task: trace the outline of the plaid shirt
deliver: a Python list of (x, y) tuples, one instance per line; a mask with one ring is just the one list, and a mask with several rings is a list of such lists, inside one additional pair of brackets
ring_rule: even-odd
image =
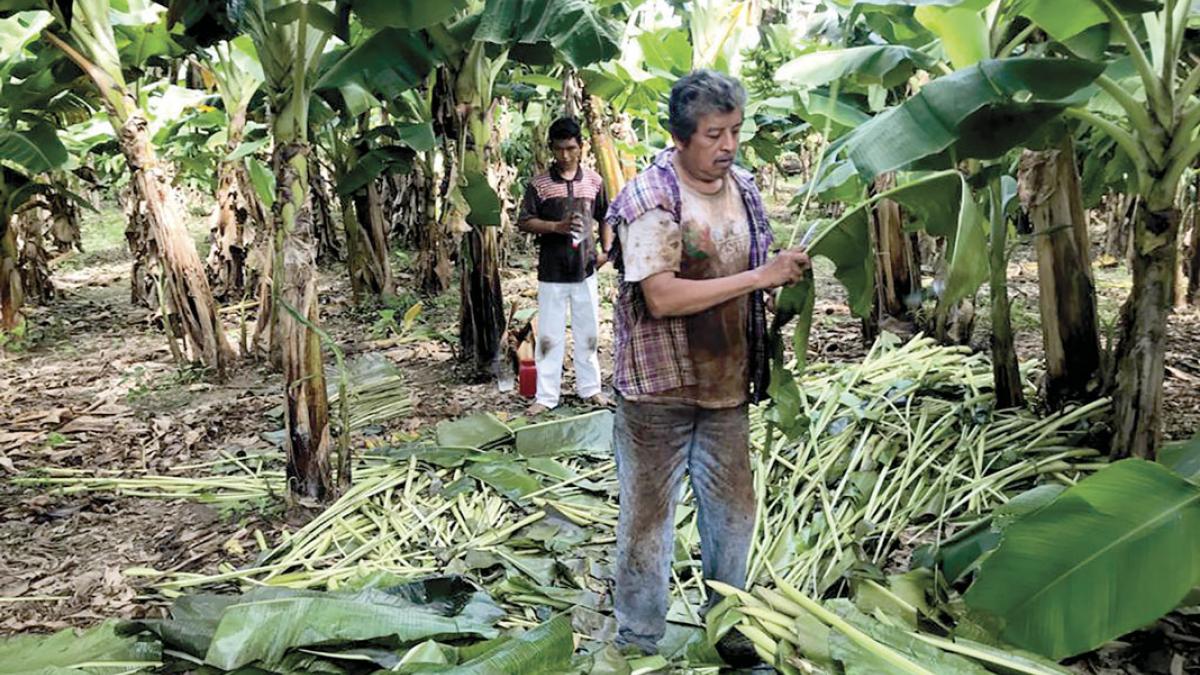
[[(614, 384), (617, 391), (625, 395), (645, 395), (696, 384), (688, 343), (686, 324), (683, 317), (653, 318), (649, 313), (638, 283), (625, 282), (620, 240), (618, 233), (610, 256), (619, 272), (619, 295), (614, 310), (615, 355)], [(658, 154), (651, 165), (625, 186), (608, 210), (607, 221), (616, 235), (622, 223), (632, 223), (648, 211), (661, 209), (673, 214), (678, 222), (681, 212), (679, 180), (672, 160), (675, 150), (667, 149)], [(750, 400), (755, 403), (765, 398), (769, 379), (769, 370), (764, 293), (756, 290), (751, 295), (748, 329)], [(738, 187), (746, 210), (751, 231), (749, 265), (751, 269), (764, 265), (773, 237), (761, 196), (749, 172), (734, 165), (731, 175)]]

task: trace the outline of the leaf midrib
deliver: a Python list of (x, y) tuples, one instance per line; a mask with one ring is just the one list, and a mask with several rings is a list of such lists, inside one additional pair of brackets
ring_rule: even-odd
[(1134, 528), (1108, 545), (1100, 549), (1077, 564), (1069, 568), (1027, 599), (1011, 608), (1008, 613), (1028, 606), (1073, 573), (1085, 567), (1097, 558), (1141, 532), (1156, 524), (1160, 521), (1180, 511), (1192, 503), (1200, 501), (1200, 493), (1195, 493), (1174, 507), (1162, 513), (1158, 516), (1138, 527)]

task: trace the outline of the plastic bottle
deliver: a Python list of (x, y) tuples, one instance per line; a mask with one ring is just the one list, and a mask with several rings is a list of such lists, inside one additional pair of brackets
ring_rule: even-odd
[(533, 360), (523, 360), (520, 361), (518, 378), (519, 382), (519, 394), (527, 398), (532, 398), (536, 395), (537, 387), (537, 376), (536, 365)]

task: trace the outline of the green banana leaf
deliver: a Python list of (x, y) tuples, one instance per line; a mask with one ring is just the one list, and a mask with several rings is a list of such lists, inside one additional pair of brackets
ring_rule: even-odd
[(637, 36), (637, 40), (643, 51), (643, 58), (647, 70), (664, 76), (679, 77), (688, 74), (692, 69), (692, 48), (687, 31), (679, 28), (664, 28), (656, 30), (643, 32)]
[(140, 667), (148, 671), (158, 665), (161, 659), (161, 646), (156, 642), (147, 641), (134, 636), (123, 636), (117, 629), (120, 622), (110, 621), (81, 633), (71, 628), (49, 635), (21, 635), (0, 639), (0, 675), (75, 675), (85, 673), (107, 674), (129, 672)]
[(395, 28), (418, 29), (429, 27), (451, 19), (459, 12), (468, 6), (467, 0), (445, 0), (434, 2), (427, 0), (350, 0), (349, 4), (364, 26), (370, 28)]
[(983, 562), (974, 584), (963, 597), (971, 608), (992, 616), (1003, 626), (1001, 636), (1010, 643), (1057, 660), (1092, 649), (1124, 633), (1142, 627), (1173, 609), (1200, 580), (1200, 488), (1158, 464), (1133, 459), (1118, 462), (1079, 482), (1049, 504), (1008, 526), (1000, 546)]
[(850, 158), (864, 178), (871, 178), (885, 172), (921, 163), (919, 168), (948, 167), (961, 159), (998, 157), (1035, 134), (1042, 125), (1076, 102), (1070, 97), (1091, 84), (1105, 67), (1101, 64), (1073, 59), (1010, 58), (984, 61), (931, 82), (902, 104), (883, 112), (858, 128), (848, 137), (846, 147)]
[(487, 0), (474, 36), (476, 40), (508, 46), (544, 43), (551, 45), (573, 67), (580, 68), (614, 58), (618, 55), (622, 32), (620, 24), (602, 14), (596, 4), (587, 0)]
[(385, 28), (373, 34), (352, 48), (334, 51), (336, 62), (320, 77), (315, 86), (316, 90), (335, 89), (354, 83), (387, 99), (396, 98), (406, 91), (423, 83), (431, 71), (444, 60), (443, 52), (429, 47), (419, 33), (399, 28)]
[[(515, 462), (502, 459), (488, 460), (473, 462), (467, 470), (467, 475), (475, 478), (488, 485), (509, 499), (515, 501), (521, 500), (525, 495), (539, 490), (542, 486), (524, 467)], [(481, 459), (488, 457), (484, 455)]]
[[(988, 671), (974, 662), (961, 656), (945, 652), (916, 638), (910, 633), (900, 628), (888, 625), (861, 612), (847, 599), (840, 598), (825, 602), (826, 607), (886, 648), (897, 653), (935, 675), (988, 675)], [(830, 632), (829, 640), (832, 657), (843, 664), (846, 675), (889, 675), (896, 672), (895, 667), (877, 654), (850, 640), (842, 633), (836, 629)]]
[(64, 164), (68, 158), (68, 153), (53, 127), (47, 124), (40, 123), (24, 130), (16, 130), (8, 129), (0, 130), (0, 160), (6, 160), (20, 167), (30, 174), (40, 173), (54, 169)]
[(467, 183), (461, 189), (463, 197), (469, 206), (469, 211), (466, 217), (467, 224), (477, 226), (497, 226), (501, 225), (502, 205), (499, 197), (488, 181), (484, 173), (475, 169), (467, 168), (462, 171)]
[(205, 657), (207, 664), (230, 670), (258, 661), (272, 663), (281, 660), (288, 650), (299, 647), (341, 642), (382, 639), (403, 644), (439, 637), (493, 637), (498, 634), (493, 625), (504, 613), (485, 592), (475, 591), (461, 579), (433, 579), (386, 592), (370, 589), (351, 594), (318, 592), (266, 587), (252, 590), (223, 611)]
[(491, 675), (497, 673), (519, 673), (531, 675), (567, 670), (575, 647), (570, 620), (566, 615), (559, 615), (535, 628), (504, 642), (492, 650), (445, 672), (457, 675)]
[(132, 632), (144, 629), (156, 634), (165, 645), (192, 655), (198, 658), (203, 658), (207, 652), (222, 615), (226, 608), (238, 601), (238, 597), (232, 595), (198, 594), (182, 596), (172, 604), (169, 619), (146, 619), (129, 622), (124, 630)]
[(504, 442), (511, 438), (512, 430), (491, 413), (481, 412), (459, 419), (440, 422), (435, 429), (438, 445), (446, 447), (484, 449)]
[(1157, 456), (1157, 461), (1189, 481), (1196, 482), (1200, 481), (1200, 432), (1190, 440), (1170, 442), (1164, 444)]
[(800, 56), (780, 66), (775, 73), (775, 81), (783, 86), (800, 87), (814, 87), (828, 84), (841, 78), (848, 77), (858, 84), (879, 84), (889, 88), (904, 82), (918, 69), (931, 68), (936, 61), (927, 54), (908, 47), (895, 45), (871, 45), (814, 52)]
[(337, 183), (335, 189), (339, 197), (344, 197), (364, 188), (380, 175), (395, 173), (406, 173), (411, 170), (415, 154), (411, 148), (397, 145), (374, 148), (360, 156), (351, 169)]
[(926, 5), (915, 8), (914, 16), (920, 24), (939, 37), (943, 50), (955, 68), (960, 69), (973, 65), (991, 56), (989, 28), (981, 12), (986, 2), (966, 2), (956, 6), (942, 6)]
[(609, 410), (599, 410), (568, 418), (524, 426), (515, 431), (517, 453), (529, 457), (568, 454), (579, 451), (597, 451), (603, 453), (610, 453), (612, 448), (613, 416)]
[[(1017, 6), (1019, 13), (1028, 18), (1057, 40), (1063, 41), (1078, 35), (1086, 29), (1104, 23), (1108, 20), (1096, 0), (1025, 0)], [(1162, 3), (1151, 0), (1107, 0), (1119, 11), (1124, 14), (1135, 14), (1157, 11)]]

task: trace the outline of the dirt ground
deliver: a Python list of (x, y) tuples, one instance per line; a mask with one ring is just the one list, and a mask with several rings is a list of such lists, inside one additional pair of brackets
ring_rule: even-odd
[[(231, 454), (278, 451), (274, 433), (283, 426), (275, 410), (283, 398), (280, 375), (256, 361), (243, 362), (230, 381), (214, 383), (202, 373), (175, 367), (162, 334), (147, 310), (130, 305), (128, 293), (129, 262), (119, 248), (88, 257), (86, 264), (59, 264), (54, 279), (62, 295), (54, 304), (33, 309), (27, 348), (0, 356), (0, 633), (43, 631), (156, 611), (125, 571), (133, 566), (213, 574), (222, 563), (236, 566), (249, 560), (243, 544), (255, 528), (269, 535), (287, 521), (278, 504), (234, 511), (203, 504), (119, 496), (99, 492), (66, 494), (13, 484), (9, 478), (45, 466), (103, 471), (202, 472), (188, 467)], [(355, 435), (356, 445), (429, 432), (436, 422), (482, 408), (516, 416), (530, 403), (513, 392), (500, 394), (495, 384), (464, 384), (455, 354), (457, 291), (424, 303), (419, 321), (420, 337), (377, 350), (402, 369), (414, 395), (414, 413)], [(1172, 438), (1190, 437), (1200, 426), (1200, 313), (1190, 310), (1174, 315), (1168, 332), (1167, 435)], [(818, 267), (819, 290), (811, 359), (849, 360), (863, 355), (859, 322), (848, 314), (842, 291), (826, 269)], [(343, 267), (322, 269), (322, 312), (326, 328), (340, 345), (355, 349), (379, 340), (380, 310), (354, 307)], [(1036, 359), (1041, 351), (1037, 322), (1037, 278), (1030, 250), (1019, 247), (1010, 271), (1019, 351), (1023, 359)], [(528, 255), (517, 255), (503, 277), (505, 299), (519, 308), (536, 306), (536, 280)], [(1129, 285), (1122, 269), (1097, 269), (1102, 315), (1113, 316)], [(601, 272), (604, 323), (600, 351), (606, 381), (611, 371), (611, 304), (616, 278), (610, 266)], [(225, 313), (231, 337), (239, 335), (238, 312)], [(976, 342), (986, 344), (986, 326), (976, 326)], [(569, 363), (564, 391), (571, 392)], [(407, 281), (402, 269), (397, 276), (402, 288)]]

